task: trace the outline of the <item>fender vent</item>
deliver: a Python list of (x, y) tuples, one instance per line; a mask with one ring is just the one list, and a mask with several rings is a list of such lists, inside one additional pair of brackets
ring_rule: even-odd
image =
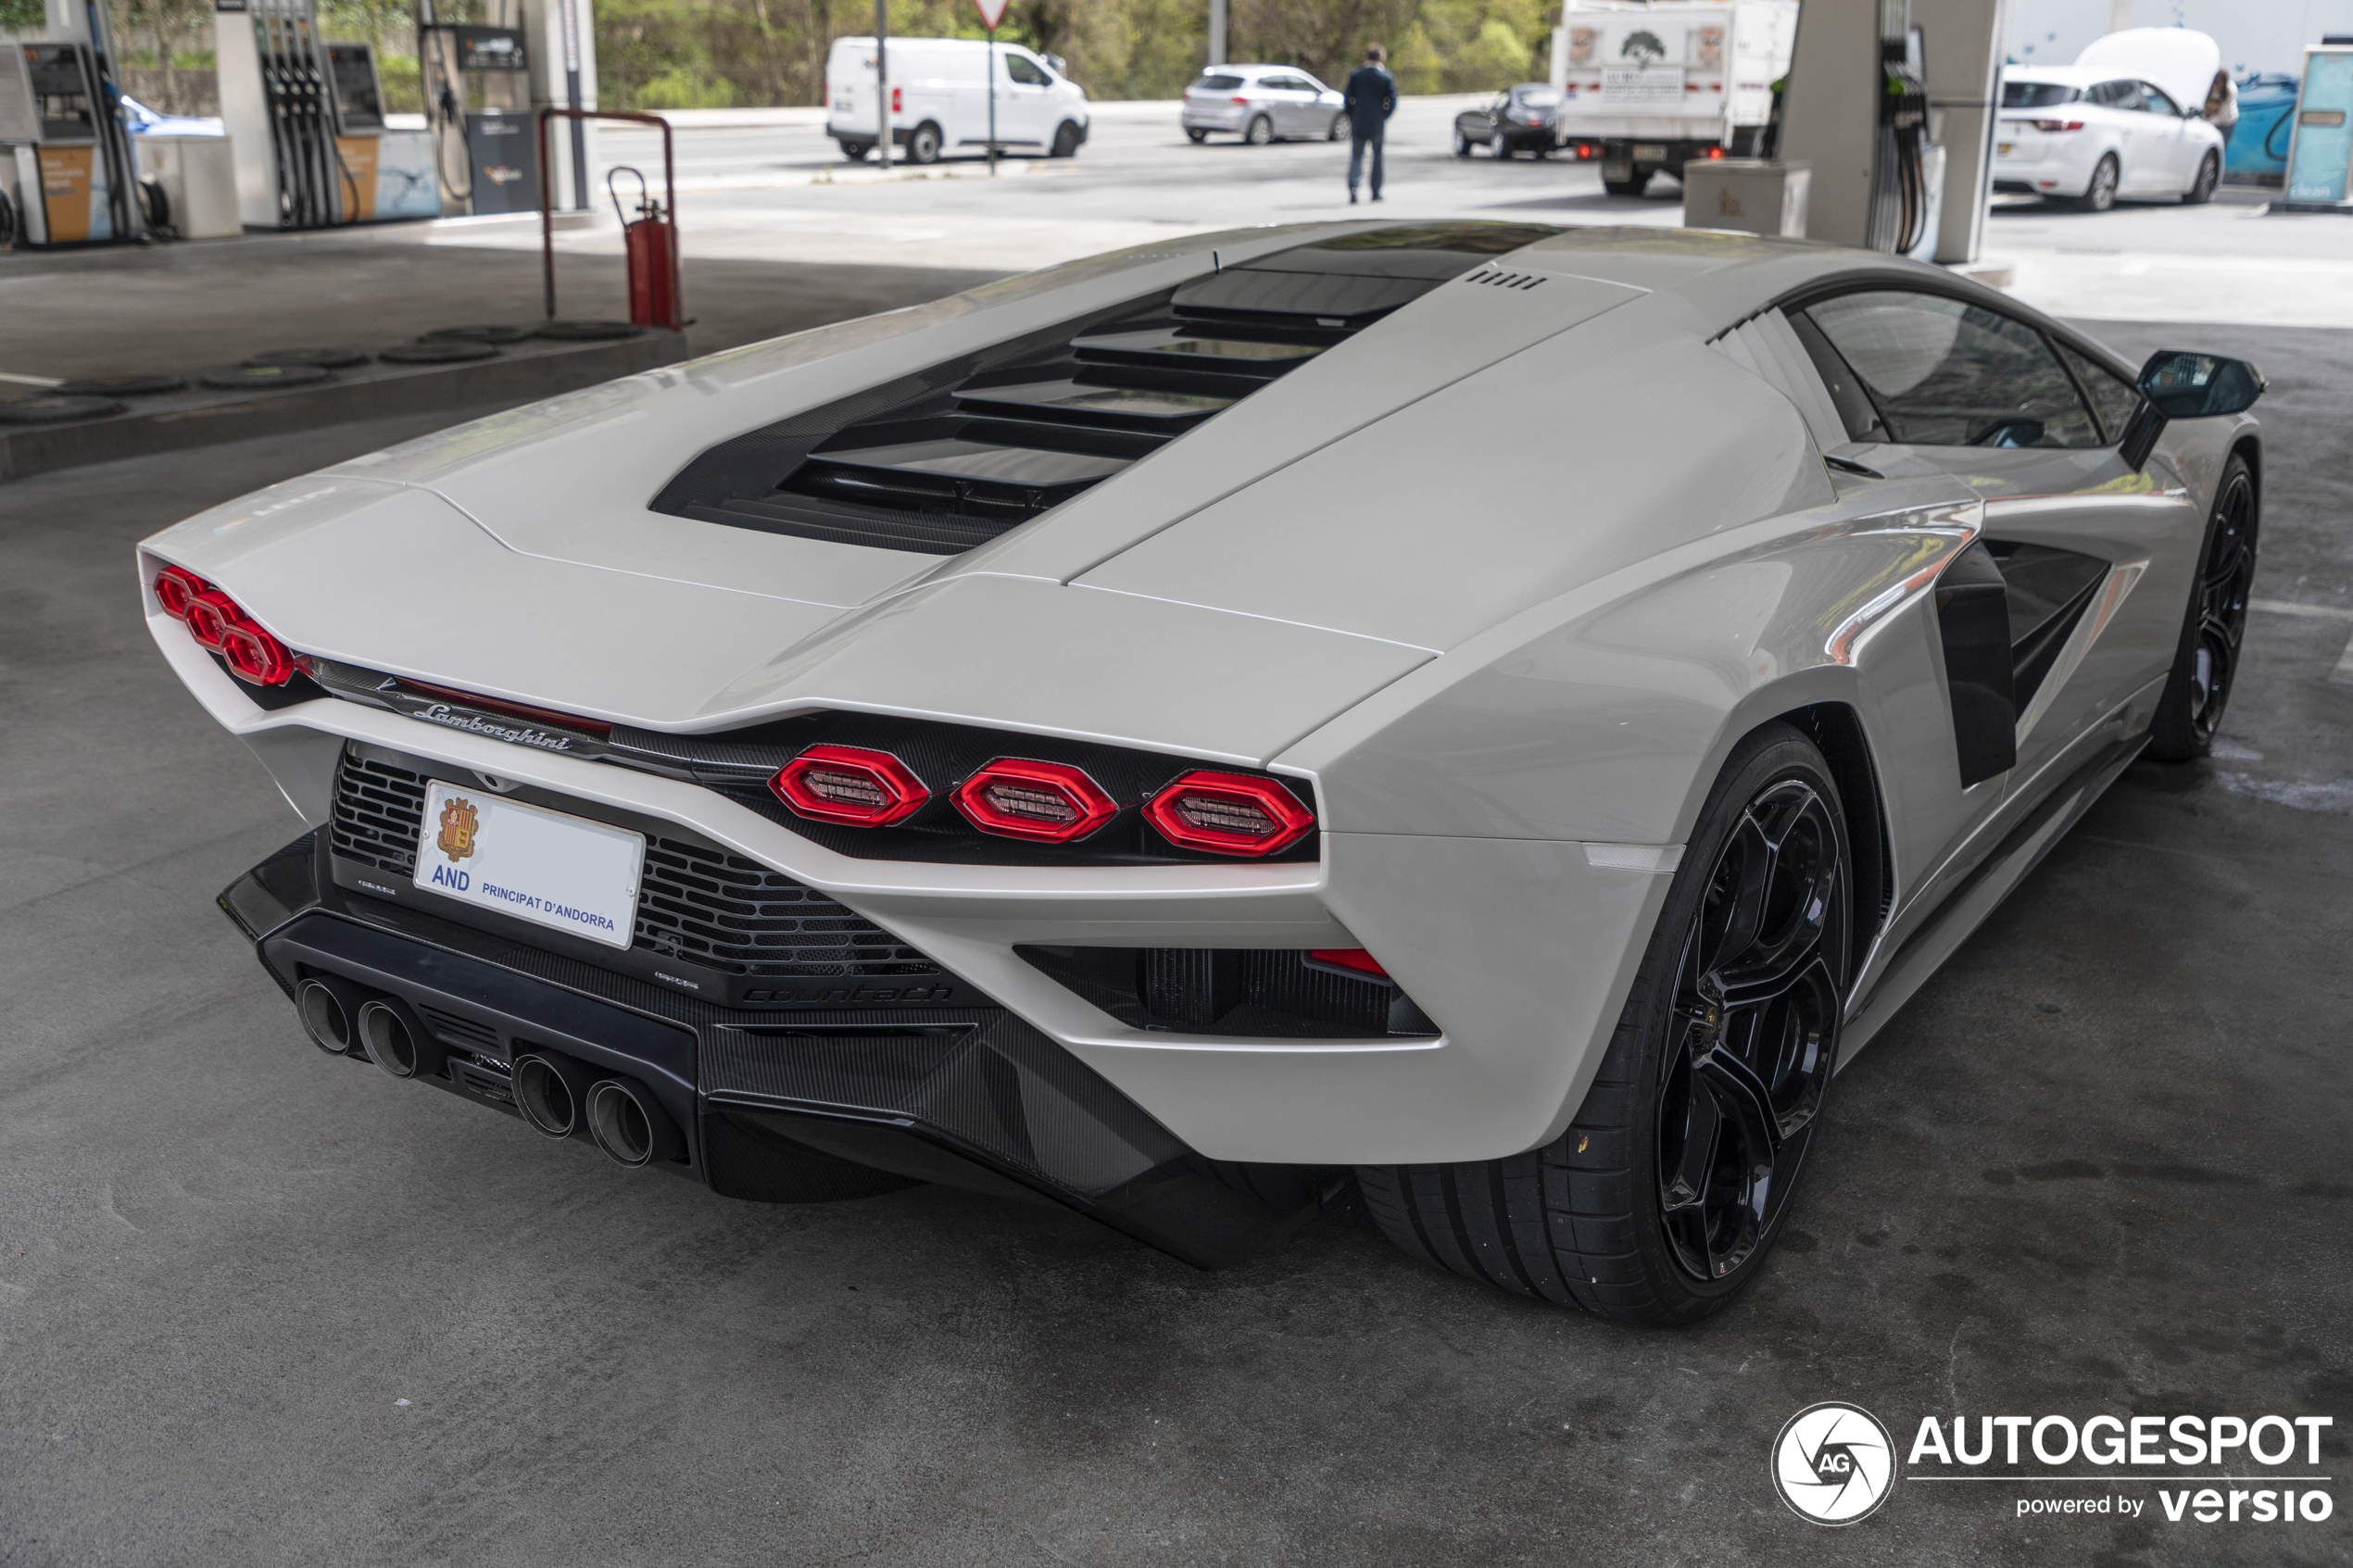
[(1466, 283), (1479, 284), (1522, 290), (1531, 289), (1546, 281), (1545, 275), (1507, 272), (1491, 270), (1482, 270), (1466, 275), (1463, 280)]
[[(703, 453), (656, 496), (652, 510), (727, 525), (915, 553), (958, 555), (1076, 496), (1446, 281), (1560, 231), (1548, 226), (1466, 223), (1391, 227), (1340, 236), (1212, 272), (1175, 289), (973, 355), (732, 439)], [(1532, 287), (1540, 276), (1493, 273), (1505, 286)]]

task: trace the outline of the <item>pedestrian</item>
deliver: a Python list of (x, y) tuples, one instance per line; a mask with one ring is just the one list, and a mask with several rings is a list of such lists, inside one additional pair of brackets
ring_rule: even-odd
[(1347, 80), (1344, 106), (1350, 120), (1352, 147), (1347, 179), (1350, 203), (1355, 205), (1368, 144), (1371, 153), (1370, 187), (1372, 202), (1382, 201), (1385, 123), (1397, 105), (1396, 79), (1385, 69), (1385, 49), (1377, 44), (1367, 49), (1364, 63)]
[(2211, 84), (2201, 116), (2219, 131), (2227, 148), (2239, 114), (2238, 95), (2235, 84), (2227, 70), (2218, 70)]

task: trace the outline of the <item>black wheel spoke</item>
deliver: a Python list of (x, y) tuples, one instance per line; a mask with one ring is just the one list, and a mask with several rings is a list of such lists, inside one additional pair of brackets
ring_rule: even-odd
[(1695, 1062), (1696, 1073), (1712, 1092), (1710, 1096), (1738, 1123), (1758, 1157), (1768, 1160), (1777, 1154), (1784, 1142), (1779, 1120), (1771, 1109), (1769, 1089), (1752, 1067), (1730, 1050), (1718, 1047)]
[(1717, 856), (1679, 975), (1669, 1061), (1663, 1064), (1656, 1159), (1661, 1216), (1667, 1243), (1687, 1273), (1710, 1281), (1726, 1279), (1752, 1256), (1779, 1213), (1808, 1140), (1832, 1068), (1846, 927), (1845, 876), (1836, 822), (1826, 797), (1799, 778), (1785, 778), (1766, 786), (1746, 805)]

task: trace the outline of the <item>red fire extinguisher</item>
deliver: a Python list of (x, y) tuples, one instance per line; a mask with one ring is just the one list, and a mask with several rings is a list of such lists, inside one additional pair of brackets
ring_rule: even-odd
[[(676, 330), (684, 325), (678, 319), (676, 234), (674, 225), (660, 201), (651, 198), (643, 174), (635, 169), (623, 166), (608, 171), (608, 190), (623, 229), (630, 319), (635, 325)], [(638, 217), (633, 221), (625, 213), (612, 180), (623, 171), (637, 177), (641, 190), (636, 199)]]

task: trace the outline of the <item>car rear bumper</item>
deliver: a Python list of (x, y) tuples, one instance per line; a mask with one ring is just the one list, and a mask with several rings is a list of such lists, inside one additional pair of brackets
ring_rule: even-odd
[(1198, 107), (1189, 104), (1180, 112), (1181, 128), (1189, 130), (1240, 131), (1254, 111), (1245, 107)]
[(839, 1004), (783, 1014), (740, 1010), (680, 997), (586, 963), (337, 887), (324, 833), (311, 833), (258, 864), (218, 898), (290, 998), (306, 980), (332, 980), (359, 998), (389, 997), (424, 1031), (416, 1081), (521, 1120), (512, 1087), (513, 1062), (527, 1050), (555, 1051), (592, 1081), (613, 1076), (644, 1087), (676, 1125), (676, 1154), (653, 1163), (724, 1196), (760, 1201), (814, 1201), (843, 1195), (842, 1172), (875, 1173), (1066, 1206), (1197, 1267), (1217, 1268), (1249, 1256), (1314, 1213), (1328, 1173), (1310, 1167), (1217, 1165), (1188, 1148), (1133, 1101), (1022, 1019), (965, 989), (963, 1006), (883, 1005), (847, 986)]
[(2089, 169), (2076, 168), (2074, 159), (2004, 157), (1996, 156), (1992, 172), (1996, 192), (2073, 196), (2082, 194), (2089, 185)]

